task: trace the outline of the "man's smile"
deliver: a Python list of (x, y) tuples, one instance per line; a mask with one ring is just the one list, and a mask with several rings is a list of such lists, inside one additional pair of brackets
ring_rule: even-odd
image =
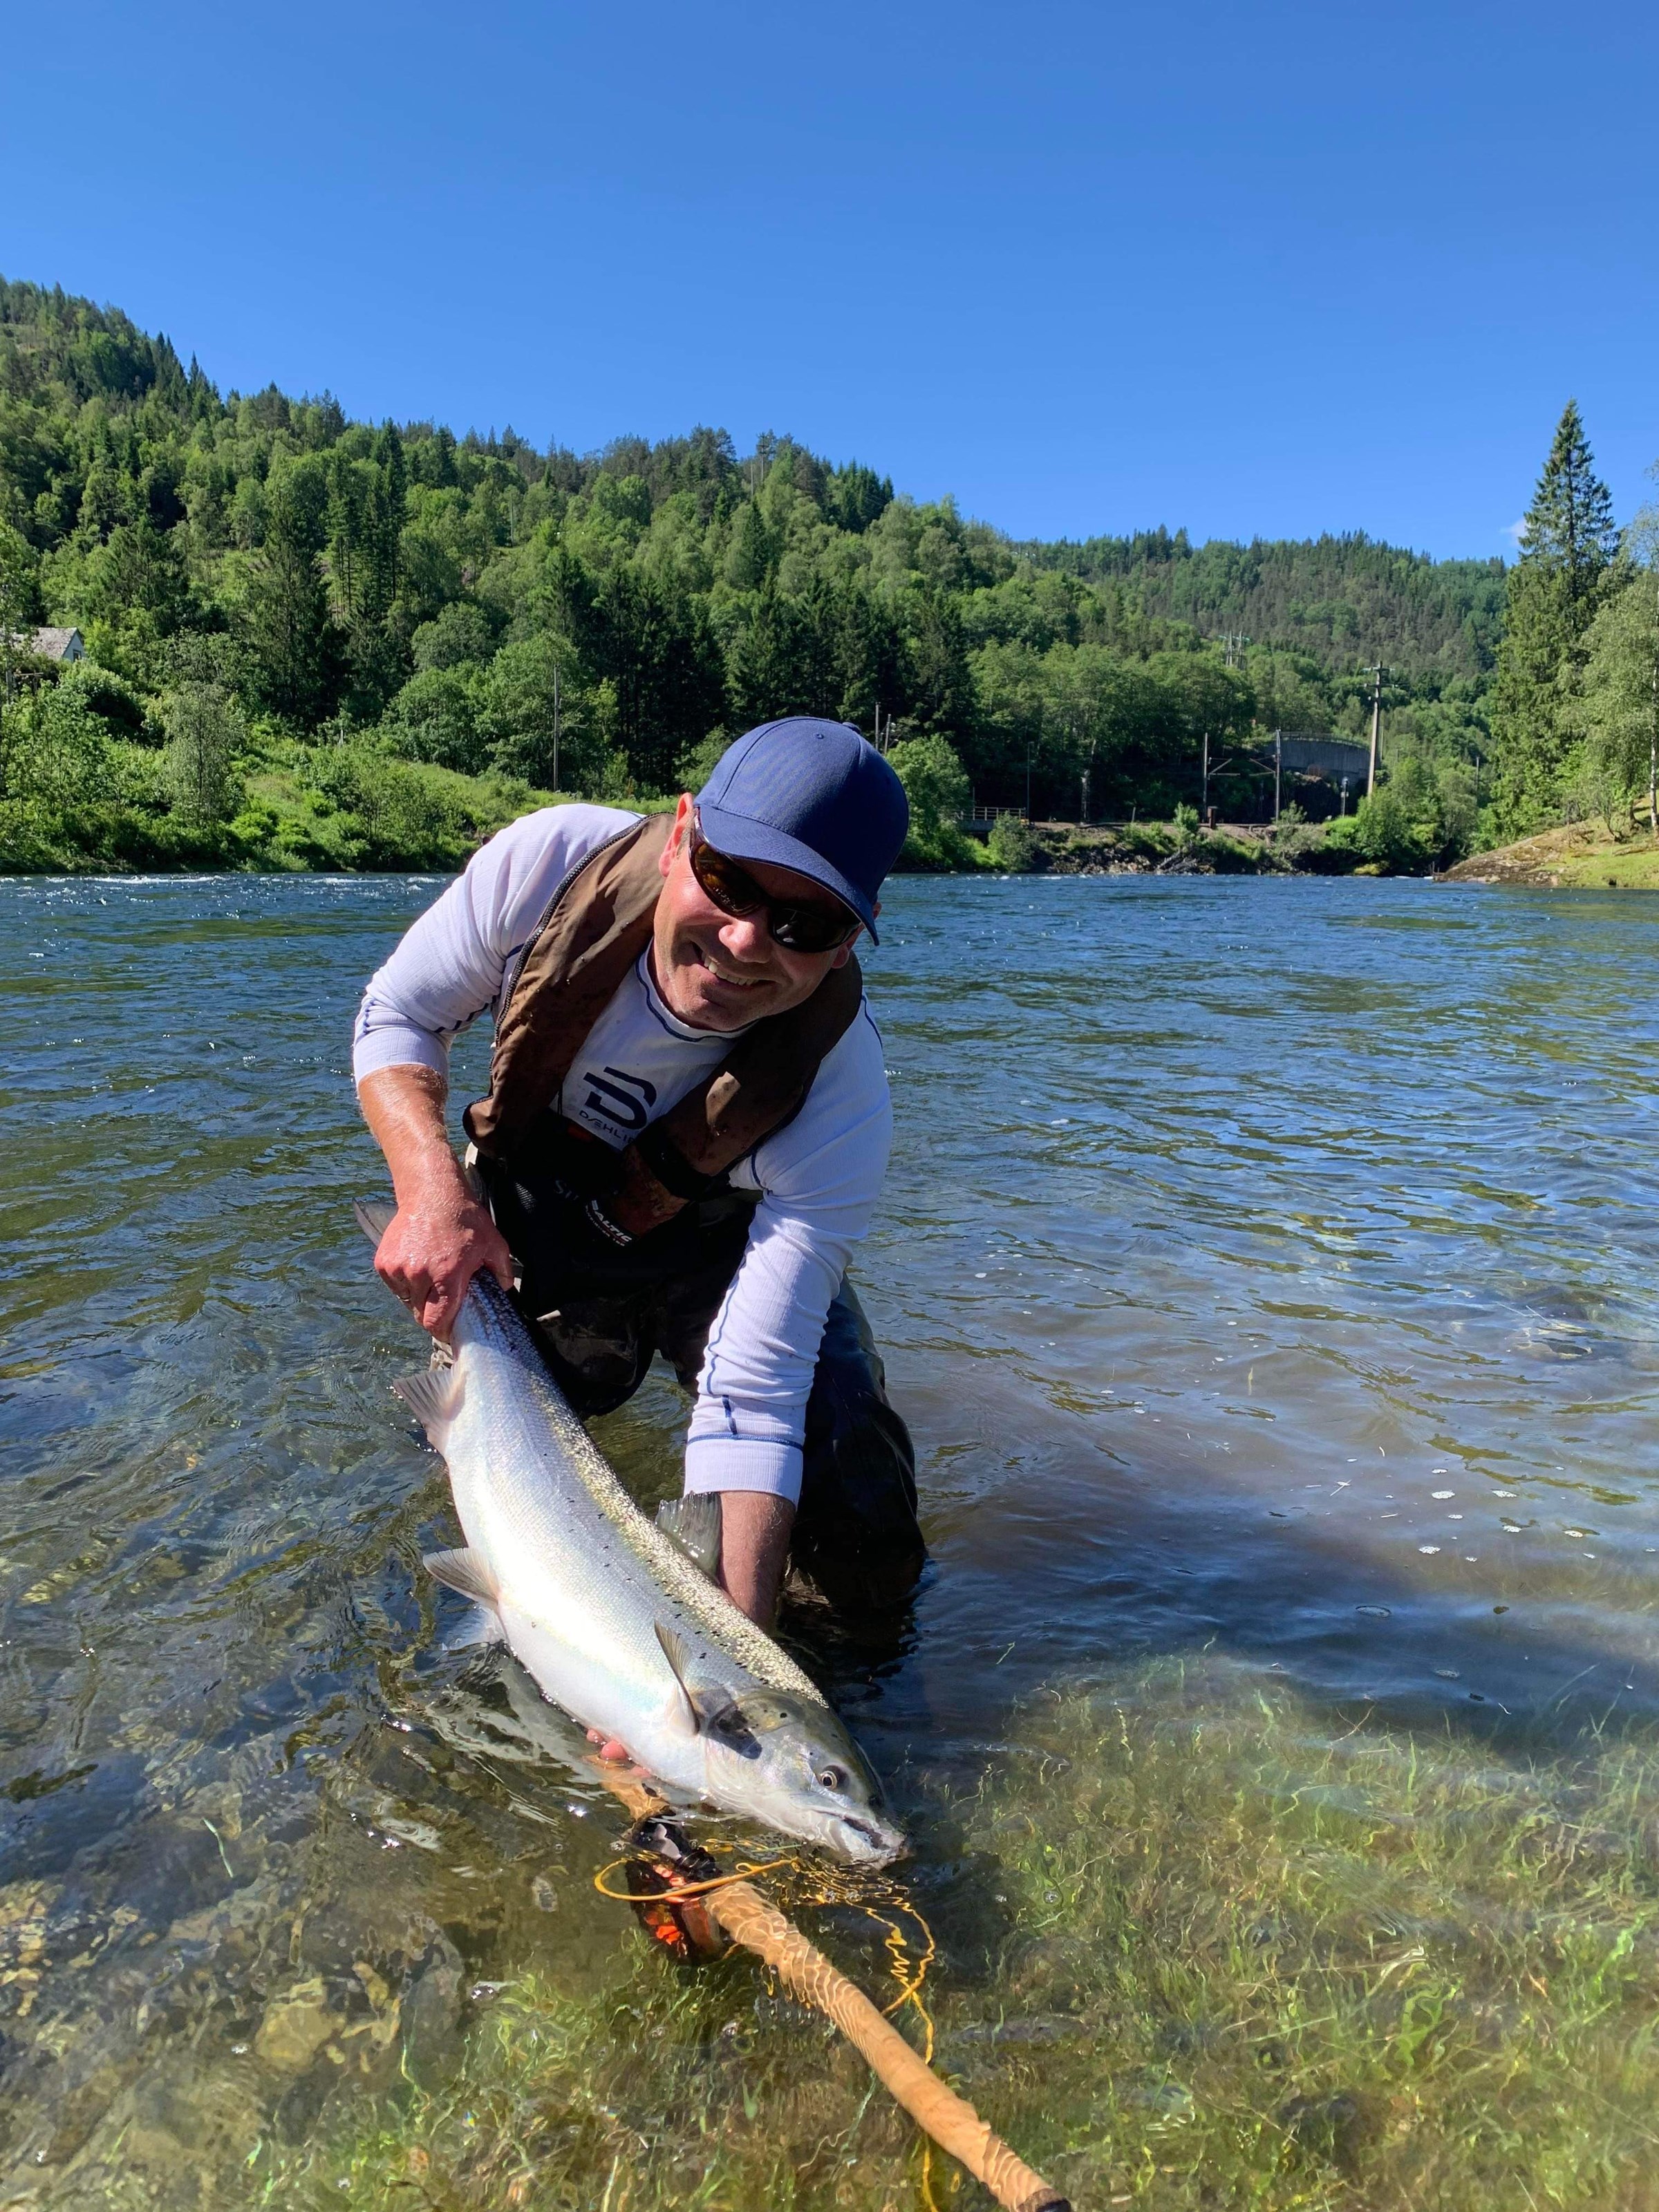
[(773, 979), (765, 974), (746, 975), (729, 969), (720, 963), (703, 948), (700, 946), (696, 949), (699, 963), (714, 979), (732, 988), (748, 990), (761, 987)]

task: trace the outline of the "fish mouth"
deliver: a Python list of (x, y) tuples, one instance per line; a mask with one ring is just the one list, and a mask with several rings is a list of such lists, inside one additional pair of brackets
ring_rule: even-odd
[(908, 1841), (900, 1832), (878, 1820), (843, 1815), (833, 1822), (831, 1847), (852, 1864), (882, 1868), (895, 1862), (908, 1850)]

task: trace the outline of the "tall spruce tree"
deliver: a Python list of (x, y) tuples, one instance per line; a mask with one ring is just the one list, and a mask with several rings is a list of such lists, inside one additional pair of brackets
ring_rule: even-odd
[(1607, 489), (1596, 476), (1577, 402), (1568, 400), (1527, 515), (1516, 562), (1507, 581), (1504, 631), (1495, 673), (1492, 713), (1500, 825), (1511, 836), (1523, 835), (1556, 817), (1563, 805), (1577, 724), (1571, 701), (1588, 650), (1584, 643), (1616, 562), (1619, 539)]

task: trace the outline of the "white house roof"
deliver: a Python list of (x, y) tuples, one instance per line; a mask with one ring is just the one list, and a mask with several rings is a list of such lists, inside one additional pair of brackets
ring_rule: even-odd
[(78, 628), (35, 627), (32, 637), (32, 649), (36, 654), (56, 660), (72, 660), (83, 657), (85, 647)]

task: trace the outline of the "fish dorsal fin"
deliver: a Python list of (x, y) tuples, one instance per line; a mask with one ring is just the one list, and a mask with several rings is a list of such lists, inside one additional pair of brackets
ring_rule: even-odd
[(461, 1404), (463, 1388), (459, 1373), (453, 1366), (424, 1370), (398, 1379), (391, 1388), (421, 1422), (430, 1443), (439, 1451), (444, 1451), (449, 1432)]
[(656, 1524), (711, 1581), (717, 1578), (723, 1530), (720, 1492), (705, 1492), (664, 1500), (657, 1508)]
[(499, 1596), (495, 1582), (481, 1556), (471, 1547), (435, 1551), (423, 1556), (422, 1565), (428, 1574), (441, 1584), (493, 1610)]
[(368, 1242), (378, 1247), (397, 1211), (396, 1206), (383, 1200), (360, 1199), (354, 1203), (354, 1213), (357, 1224)]

